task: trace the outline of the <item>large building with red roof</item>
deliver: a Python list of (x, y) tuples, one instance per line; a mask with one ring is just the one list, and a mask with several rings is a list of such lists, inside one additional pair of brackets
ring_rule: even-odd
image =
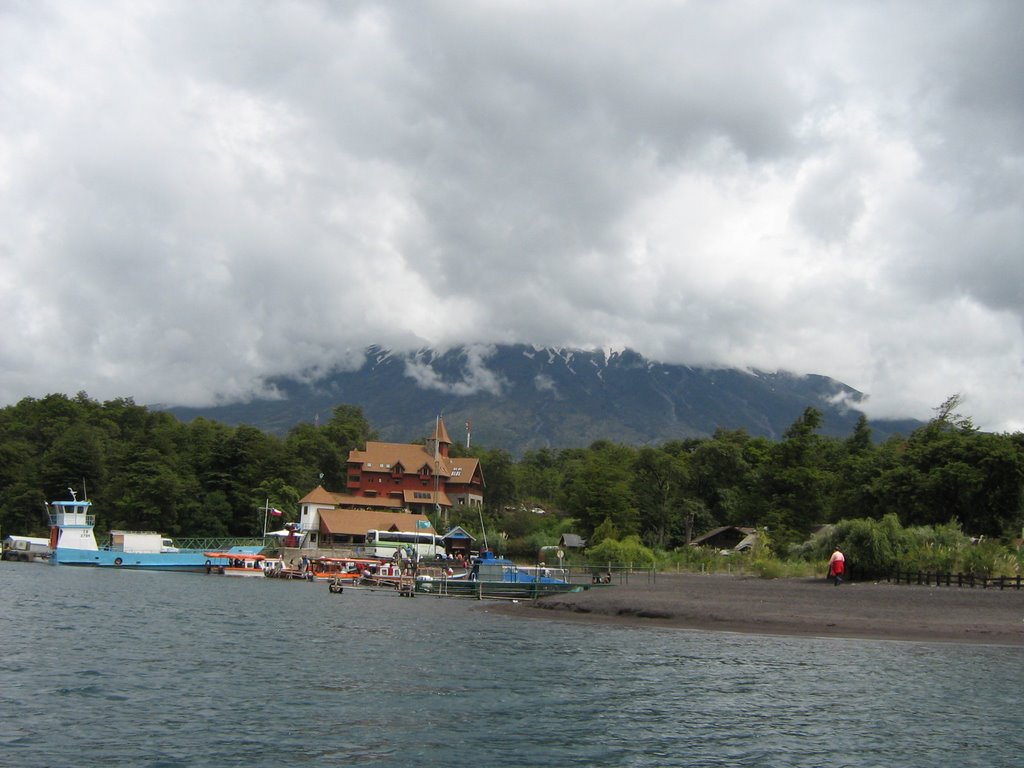
[(304, 535), (304, 546), (316, 547), (361, 542), (368, 530), (416, 531), (427, 527), (418, 521), (430, 522), (426, 515), (434, 513), (436, 522), (453, 506), (475, 506), (483, 504), (485, 484), (479, 460), (475, 458), (452, 458), (449, 454), (452, 444), (442, 419), (438, 418), (433, 435), (422, 445), (368, 441), (363, 450), (351, 450), (348, 459), (345, 492), (330, 492), (319, 486), (300, 500), (300, 527)]

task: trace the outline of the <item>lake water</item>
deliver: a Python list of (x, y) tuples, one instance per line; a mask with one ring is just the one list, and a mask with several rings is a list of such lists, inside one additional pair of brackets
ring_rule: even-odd
[(322, 584), (184, 574), (163, 574), (0, 562), (3, 605), (0, 704), (0, 764), (23, 766), (117, 765), (150, 766), (472, 765), (477, 766), (1013, 766), (1021, 764), (1023, 714), (1020, 708), (1024, 652), (1019, 648), (774, 637), (564, 623), (499, 615), (490, 603), (352, 591), (335, 596)]

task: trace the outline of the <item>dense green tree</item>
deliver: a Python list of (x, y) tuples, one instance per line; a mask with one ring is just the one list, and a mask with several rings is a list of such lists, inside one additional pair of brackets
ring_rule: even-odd
[(633, 449), (606, 441), (596, 441), (583, 455), (581, 460), (572, 462), (568, 469), (562, 492), (563, 501), (562, 506), (567, 513), (579, 520), (585, 533), (589, 533), (605, 519), (609, 519), (624, 536), (638, 532), (638, 513), (632, 491), (632, 473), (636, 454)]
[[(821, 414), (809, 407), (779, 441), (722, 430), (710, 438), (681, 440), (638, 449), (601, 439), (587, 448), (534, 451), (517, 461), (504, 451), (473, 446), (486, 478), (486, 508), (452, 509), (450, 523), (527, 555), (566, 531), (615, 540), (635, 534), (655, 548), (683, 545), (691, 535), (721, 524), (768, 526), (777, 546), (802, 541), (815, 523), (848, 519), (895, 520), (909, 530), (953, 530), (990, 537), (1019, 534), (1024, 519), (1024, 436), (980, 433), (962, 413), (959, 395), (937, 407), (935, 418), (909, 435), (875, 444), (865, 417), (845, 440), (820, 436)], [(376, 436), (358, 407), (338, 406), (325, 426), (298, 425), (283, 440), (250, 426), (232, 427), (201, 419), (184, 424), (169, 414), (136, 405), (129, 397), (100, 403), (83, 394), (27, 398), (0, 411), (0, 525), (5, 533), (45, 533), (45, 501), (69, 497), (68, 487), (96, 502), (100, 527), (149, 528), (176, 535), (251, 535), (262, 531), (267, 502), (295, 519), (298, 499), (320, 482), (330, 489), (345, 488), (347, 453)], [(538, 506), (548, 511), (543, 516), (526, 511)]]
[(632, 487), (633, 498), (638, 508), (638, 525), (644, 539), (652, 546), (659, 549), (667, 548), (671, 544), (685, 543), (685, 528), (683, 516), (683, 507), (688, 479), (688, 458), (687, 454), (673, 455), (663, 450), (647, 447), (640, 449), (633, 464)]
[(370, 427), (361, 408), (353, 405), (339, 405), (333, 409), (331, 418), (323, 428), (325, 434), (346, 456), (350, 450), (363, 448), (368, 441), (377, 440), (376, 432)]
[[(689, 460), (690, 493), (693, 498), (701, 503), (704, 512), (699, 517), (711, 516), (706, 527), (727, 524), (745, 525), (751, 522), (742, 518), (748, 512), (740, 506), (742, 491), (750, 483), (752, 467), (745, 453), (751, 437), (741, 430), (730, 432), (719, 430), (711, 440), (702, 441), (694, 447)], [(695, 507), (691, 507), (695, 521), (698, 516)]]
[(886, 469), (877, 480), (878, 492), (907, 525), (933, 525), (957, 519), (968, 533), (997, 536), (1017, 527), (1022, 519), (1022, 485), (1024, 481), (1024, 458), (1016, 445), (1004, 436), (980, 434), (962, 416), (956, 424), (943, 416), (916, 430), (907, 441), (899, 461)]
[(756, 509), (755, 522), (758, 527), (767, 527), (777, 548), (804, 541), (814, 526), (829, 519), (831, 475), (823, 460), (822, 439), (817, 433), (823, 417), (817, 409), (807, 408), (804, 412), (784, 434), (784, 439), (773, 447), (771, 461), (760, 466), (756, 483), (756, 501), (751, 504)]
[(480, 461), (486, 485), (485, 502), (489, 508), (497, 514), (505, 507), (511, 505), (516, 500), (514, 467), (511, 455), (502, 449), (474, 451)]
[(301, 476), (302, 484), (310, 489), (318, 485), (335, 488), (345, 487), (348, 454), (321, 429), (309, 424), (301, 424), (291, 429), (286, 438), (287, 451), (295, 465), (294, 474)]
[(550, 502), (556, 500), (562, 476), (555, 453), (546, 447), (534, 452), (527, 452), (521, 460), (516, 464), (516, 492), (518, 497), (539, 502)]
[(179, 475), (167, 457), (154, 447), (134, 453), (118, 482), (120, 493), (112, 505), (112, 514), (108, 517), (107, 527), (132, 530), (155, 530), (174, 535), (179, 533), (177, 506), (179, 495)]

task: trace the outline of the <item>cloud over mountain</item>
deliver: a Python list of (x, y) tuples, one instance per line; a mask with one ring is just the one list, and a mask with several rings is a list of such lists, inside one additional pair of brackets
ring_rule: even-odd
[[(663, 362), (827, 374), (866, 393), (871, 415), (924, 417), (954, 391), (984, 429), (1020, 429), (1024, 423), (1024, 124), (1023, 6), (998, 0), (835, 4), (790, 0), (768, 3), (444, 3), (135, 3), (113, 0), (86, 6), (46, 1), (8, 5), (0, 14), (0, 200), (0, 382), (0, 402), (57, 391), (196, 404), (259, 396), (266, 378), (355, 368), (370, 343), (397, 350), (517, 343), (596, 350), (628, 347)], [(462, 381), (438, 381), (416, 364), (409, 369), (425, 387), (501, 389), (476, 362)]]

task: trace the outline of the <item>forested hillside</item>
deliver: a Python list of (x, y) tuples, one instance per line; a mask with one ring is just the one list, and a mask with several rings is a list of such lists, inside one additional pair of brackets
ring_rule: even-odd
[[(650, 548), (669, 549), (685, 544), (690, 536), (721, 524), (767, 527), (776, 546), (800, 542), (819, 524), (852, 518), (879, 518), (892, 513), (904, 527), (956, 522), (967, 535), (1008, 538), (1021, 534), (1024, 439), (1020, 433), (1001, 435), (982, 433), (956, 411), (957, 397), (937, 408), (935, 418), (909, 435), (875, 443), (863, 418), (846, 438), (821, 436), (821, 412), (809, 407), (777, 441), (741, 431), (720, 431), (710, 438), (673, 441), (658, 446), (633, 447), (606, 438), (583, 448), (530, 451), (516, 462), (507, 451), (475, 448), (470, 452), (482, 460), (488, 503), (483, 520), (490, 534), (525, 552), (554, 542), (562, 532), (621, 537), (636, 533)], [(341, 404), (322, 425), (299, 424), (281, 438), (247, 426), (232, 427), (200, 418), (185, 424), (168, 413), (148, 410), (126, 398), (100, 403), (81, 394), (28, 399), (0, 411), (0, 523), (3, 533), (38, 534), (45, 530), (44, 500), (69, 497), (68, 488), (85, 489), (95, 505), (98, 528), (154, 529), (171, 535), (249, 535), (260, 532), (265, 501), (287, 512), (284, 520), (297, 519), (297, 499), (320, 483), (330, 490), (344, 489), (347, 452), (376, 437), (360, 409)], [(481, 516), (457, 509), (450, 522), (479, 533)], [(423, 435), (408, 435), (407, 442), (422, 441)]]

